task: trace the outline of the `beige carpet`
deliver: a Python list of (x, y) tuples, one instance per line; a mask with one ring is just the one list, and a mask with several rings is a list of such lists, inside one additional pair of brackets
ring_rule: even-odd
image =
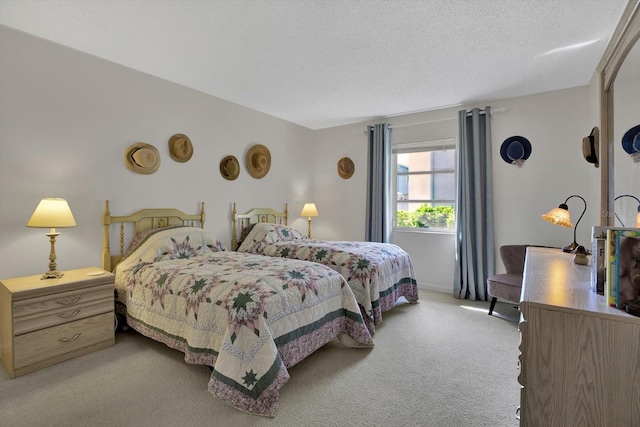
[(379, 426), (518, 426), (515, 413), (519, 400), (517, 360), (519, 339), (517, 327), (518, 312), (511, 304), (498, 304), (493, 316), (487, 316), (488, 303), (453, 299), (450, 295), (420, 290), (421, 304), (401, 304), (384, 315), (384, 322), (377, 330), (374, 349), (351, 349), (332, 342), (289, 370), (292, 379), (281, 389), (279, 415), (271, 419), (243, 413), (225, 404), (207, 391), (209, 368), (185, 364), (181, 354), (133, 332), (118, 332), (114, 347), (87, 355), (12, 380), (0, 369), (0, 425), (5, 426)]

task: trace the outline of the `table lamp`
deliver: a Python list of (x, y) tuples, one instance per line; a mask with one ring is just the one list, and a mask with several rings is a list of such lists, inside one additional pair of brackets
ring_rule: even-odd
[(51, 246), (49, 260), (49, 270), (42, 275), (41, 279), (59, 278), (63, 276), (62, 272), (57, 271), (55, 248), (55, 242), (56, 238), (60, 233), (56, 232), (56, 228), (75, 227), (76, 223), (67, 201), (60, 198), (43, 198), (40, 202), (33, 213), (27, 224), (28, 227), (45, 228), (50, 228), (50, 232), (46, 234), (50, 239)]
[(317, 209), (314, 203), (306, 203), (303, 207), (300, 216), (304, 217), (308, 217), (308, 237), (311, 238), (311, 217), (315, 217), (319, 216)]
[(551, 223), (560, 226), (568, 228), (574, 226), (572, 225), (567, 203), (571, 198), (576, 197), (581, 199), (584, 204), (584, 209), (574, 227), (573, 242), (562, 249), (565, 252), (573, 252), (579, 245), (576, 241), (576, 233), (577, 227), (585, 212), (586, 212), (587, 206), (585, 199), (578, 195), (571, 195), (566, 199), (564, 203), (560, 204), (558, 208), (555, 208), (542, 216), (542, 218)]
[[(636, 218), (635, 223), (635, 228), (640, 228), (640, 199), (632, 195), (626, 194), (624, 194), (619, 196), (615, 197), (614, 201), (625, 197), (633, 199), (638, 202)], [(618, 212), (614, 212), (615, 217), (616, 217), (623, 227), (625, 227), (625, 225), (620, 218), (617, 213)]]

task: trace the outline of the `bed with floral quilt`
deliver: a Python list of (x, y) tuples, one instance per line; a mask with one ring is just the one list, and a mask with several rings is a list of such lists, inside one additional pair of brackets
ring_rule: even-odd
[(115, 269), (116, 278), (117, 306), (124, 307), (128, 325), (142, 334), (183, 352), (187, 363), (207, 365), (212, 369), (207, 389), (229, 404), (245, 412), (272, 417), (276, 415), (280, 388), (289, 380), (288, 369), (328, 342), (336, 339), (350, 347), (370, 348), (374, 345), (352, 292), (342, 276), (326, 266), (304, 261), (284, 259), (278, 260), (258, 255), (227, 251), (221, 243), (200, 227), (178, 225), (139, 232)]
[[(241, 234), (240, 239), (232, 240), (232, 250), (235, 243), (237, 252), (248, 253), (285, 258), (311, 261), (325, 265), (340, 273), (347, 281), (358, 302), (361, 312), (372, 335), (376, 332), (374, 327), (382, 321), (383, 313), (393, 308), (400, 297), (404, 297), (410, 302), (418, 302), (418, 291), (411, 259), (407, 252), (395, 244), (367, 242), (318, 240), (308, 238), (298, 231), (288, 226), (283, 222), (258, 221), (249, 221), (245, 224), (240, 223)], [(235, 224), (243, 218), (257, 218), (250, 213), (237, 215), (234, 208)], [(261, 218), (277, 218), (272, 214)], [(270, 209), (260, 208), (263, 214)]]

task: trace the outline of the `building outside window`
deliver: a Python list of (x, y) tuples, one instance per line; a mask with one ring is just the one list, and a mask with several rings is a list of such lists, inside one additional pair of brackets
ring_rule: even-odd
[(396, 196), (395, 201), (395, 214), (394, 229), (422, 231), (443, 231), (454, 232), (455, 226), (456, 171), (457, 152), (455, 139), (413, 142), (393, 145), (393, 168), (396, 178), (392, 180)]

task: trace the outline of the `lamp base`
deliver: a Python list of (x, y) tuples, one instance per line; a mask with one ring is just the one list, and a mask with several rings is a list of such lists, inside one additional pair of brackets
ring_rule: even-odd
[(51, 229), (50, 233), (45, 234), (50, 238), (50, 246), (49, 265), (49, 270), (42, 275), (41, 279), (54, 279), (61, 278), (64, 273), (57, 271), (56, 257), (55, 250), (55, 245), (56, 237), (60, 235), (60, 233), (55, 232), (55, 229)]
[[(581, 246), (578, 243), (574, 242), (569, 245), (565, 247), (562, 248), (562, 251), (568, 253), (574, 253), (575, 249), (579, 246)], [(586, 255), (591, 255), (591, 252), (588, 250), (586, 250)]]
[(48, 279), (55, 279), (60, 278), (65, 274), (61, 272), (56, 270), (51, 270), (42, 274), (41, 280)]

